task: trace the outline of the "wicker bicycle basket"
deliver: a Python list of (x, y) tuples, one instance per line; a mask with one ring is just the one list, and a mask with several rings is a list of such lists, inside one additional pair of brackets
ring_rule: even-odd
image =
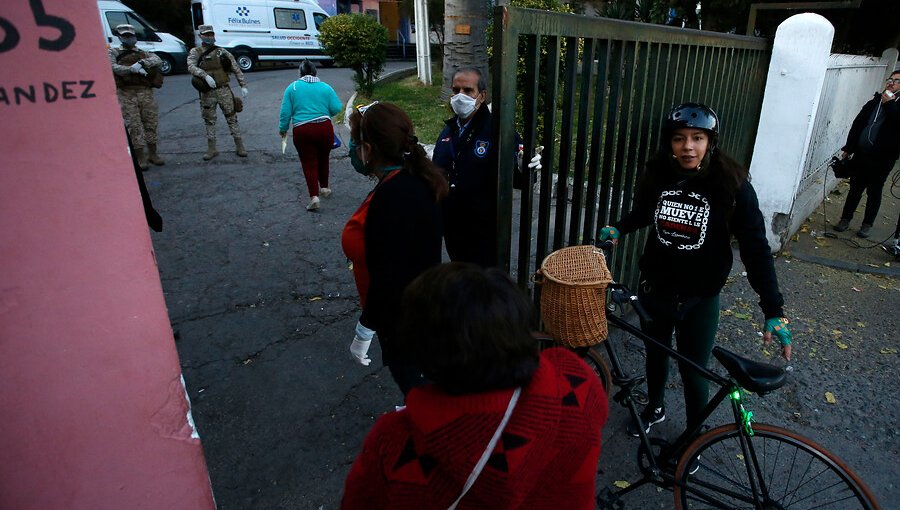
[(607, 338), (608, 331), (605, 313), (605, 298), (607, 285), (612, 281), (602, 250), (590, 245), (580, 245), (560, 249), (548, 255), (542, 262), (540, 270), (535, 274), (535, 282), (541, 286), (540, 310), (545, 331), (562, 343), (570, 347), (584, 347), (598, 344)]

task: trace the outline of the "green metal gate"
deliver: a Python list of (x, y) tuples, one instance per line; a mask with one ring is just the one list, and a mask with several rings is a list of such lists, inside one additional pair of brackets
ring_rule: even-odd
[[(527, 289), (529, 277), (548, 253), (565, 246), (588, 243), (596, 238), (598, 229), (629, 211), (636, 178), (644, 162), (661, 145), (658, 136), (663, 115), (674, 105), (687, 101), (703, 102), (717, 111), (721, 122), (720, 147), (749, 167), (772, 45), (763, 39), (503, 6), (494, 9), (494, 48), (492, 68), (493, 139), (499, 142), (496, 185), (497, 251), (501, 266), (516, 273), (520, 286)], [(513, 176), (517, 111), (527, 160), (538, 144), (545, 147), (536, 192), (522, 193), (518, 226), (513, 224)], [(637, 263), (647, 232), (628, 235), (616, 248), (610, 264), (615, 279), (635, 287), (638, 274)], [(516, 81), (520, 60), (525, 74)]]

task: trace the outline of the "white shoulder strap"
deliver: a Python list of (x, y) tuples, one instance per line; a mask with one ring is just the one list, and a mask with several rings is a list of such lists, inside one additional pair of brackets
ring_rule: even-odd
[(483, 469), (500, 438), (502, 433), (510, 418), (521, 392), (521, 388), (517, 387), (513, 393), (505, 413), (487, 447), (473, 469), (468, 478), (459, 497), (448, 507), (448, 510), (454, 510), (465, 495), (473, 485)]

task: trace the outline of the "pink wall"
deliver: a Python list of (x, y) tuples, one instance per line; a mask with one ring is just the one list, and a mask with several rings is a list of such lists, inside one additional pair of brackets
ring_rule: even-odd
[[(203, 509), (215, 508), (200, 442), (193, 428), (151, 244), (130, 159), (94, 0), (4, 0), (0, 16), (14, 27), (0, 32), (0, 397), (0, 509)], [(52, 17), (39, 28), (32, 3)], [(29, 94), (34, 87), (34, 102), (15, 92), (15, 86)], [(41, 36), (59, 51), (39, 48)], [(67, 45), (64, 35), (71, 24), (75, 36)], [(11, 33), (18, 32), (18, 43), (13, 47)]]

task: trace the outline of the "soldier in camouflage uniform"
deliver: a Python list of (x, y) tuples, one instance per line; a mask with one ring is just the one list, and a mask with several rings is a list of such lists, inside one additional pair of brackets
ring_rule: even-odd
[(203, 160), (210, 160), (218, 154), (216, 147), (216, 105), (221, 108), (235, 142), (236, 154), (241, 157), (246, 157), (247, 153), (243, 144), (234, 106), (234, 96), (229, 83), (229, 72), (234, 74), (241, 88), (242, 96), (246, 97), (248, 93), (244, 76), (232, 54), (222, 48), (215, 46), (215, 35), (212, 25), (199, 25), (198, 30), (203, 45), (191, 49), (187, 58), (188, 71), (195, 77), (204, 81), (210, 90), (200, 92), (201, 113), (206, 127), (208, 150), (203, 156)]
[(128, 132), (132, 140), (134, 150), (141, 168), (146, 170), (150, 163), (163, 166), (164, 162), (157, 154), (158, 105), (154, 97), (152, 84), (155, 73), (159, 73), (163, 61), (154, 53), (138, 50), (135, 46), (137, 41), (134, 27), (129, 24), (122, 24), (115, 27), (122, 47), (109, 49), (109, 58), (115, 78), (117, 96)]

